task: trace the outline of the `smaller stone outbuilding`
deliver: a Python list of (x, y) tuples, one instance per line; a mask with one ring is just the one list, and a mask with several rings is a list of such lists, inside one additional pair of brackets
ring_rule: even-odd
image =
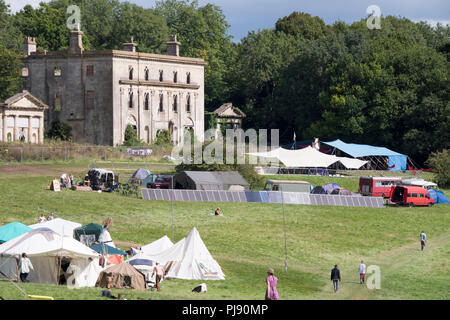
[(238, 108), (232, 105), (232, 103), (225, 103), (213, 112), (217, 117), (217, 130), (220, 131), (222, 123), (226, 125), (226, 129), (232, 129), (236, 130), (242, 128), (242, 120), (246, 117), (245, 113)]
[(24, 89), (23, 92), (17, 94), (0, 103), (0, 141), (7, 142), (19, 141), (33, 143), (43, 143), (44, 139), (44, 110), (50, 108), (45, 103), (32, 95)]

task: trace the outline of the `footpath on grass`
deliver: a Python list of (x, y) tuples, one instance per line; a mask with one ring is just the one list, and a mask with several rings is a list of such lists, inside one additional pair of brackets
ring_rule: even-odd
[[(447, 263), (438, 255), (450, 253), (450, 231), (437, 237), (428, 239), (425, 250), (422, 252), (420, 246), (420, 241), (415, 241), (399, 247), (383, 252), (376, 256), (368, 258), (370, 264), (365, 261), (366, 265), (376, 265), (380, 267), (381, 275), (381, 289), (370, 289), (365, 285), (360, 284), (356, 264), (354, 272), (350, 273), (341, 271), (341, 275), (342, 281), (339, 285), (338, 293), (333, 293), (333, 286), (331, 280), (323, 287), (321, 292), (314, 299), (320, 299), (355, 300), (380, 299), (411, 299), (411, 293), (421, 292), (415, 286), (420, 287), (423, 285), (414, 281), (414, 277), (410, 281), (400, 282), (405, 288), (404, 292), (397, 287), (391, 291), (393, 284), (389, 284), (389, 279), (392, 280), (394, 275), (414, 276), (418, 276), (425, 281), (434, 275), (429, 273), (432, 264), (436, 264), (439, 260), (441, 265)], [(389, 296), (392, 291), (395, 291), (394, 296)], [(417, 274), (418, 270), (424, 274)], [(371, 275), (367, 274), (365, 280)]]

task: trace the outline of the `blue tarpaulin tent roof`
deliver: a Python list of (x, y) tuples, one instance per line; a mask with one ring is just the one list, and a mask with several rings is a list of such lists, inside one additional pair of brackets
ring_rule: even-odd
[(434, 199), (434, 203), (437, 204), (450, 204), (450, 200), (444, 195), (442, 191), (436, 190), (434, 189), (430, 189), (429, 192), (430, 196)]
[(96, 243), (98, 244), (93, 244), (89, 247), (99, 253), (103, 254), (104, 252), (104, 250), (106, 250), (106, 254), (115, 255), (121, 255), (126, 256), (127, 254), (125, 252), (113, 247), (100, 243)]
[(361, 144), (346, 143), (338, 139), (330, 142), (321, 142), (333, 147), (342, 151), (355, 158), (374, 156), (388, 156), (388, 165), (389, 169), (393, 171), (397, 171), (406, 170), (407, 166), (407, 156), (396, 152), (391, 150), (384, 147), (379, 147)]
[(33, 229), (19, 222), (13, 222), (0, 227), (0, 243), (6, 242), (19, 236), (32, 230)]

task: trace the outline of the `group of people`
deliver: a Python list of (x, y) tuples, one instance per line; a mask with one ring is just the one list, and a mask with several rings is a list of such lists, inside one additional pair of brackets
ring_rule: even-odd
[(72, 175), (73, 174), (69, 174), (63, 173), (60, 177), (61, 187), (65, 188), (69, 188), (69, 190), (74, 183), (74, 179)]
[[(268, 269), (267, 274), (266, 282), (267, 286), (265, 297), (266, 300), (279, 300), (279, 298), (276, 286), (278, 281), (277, 277), (274, 276), (274, 269)], [(333, 283), (333, 287), (335, 294), (338, 290), (339, 286), (339, 282), (341, 282), (341, 276), (340, 272), (337, 263), (331, 271), (330, 279)], [(358, 267), (358, 271), (360, 278), (360, 285), (365, 283), (366, 266), (362, 259)], [(420, 236), (421, 250), (424, 251), (426, 243), (426, 234), (421, 230)]]
[(50, 221), (54, 219), (54, 212), (51, 212), (47, 218), (45, 216), (43, 213), (38, 217), (38, 221), (39, 223), (43, 223), (47, 221)]

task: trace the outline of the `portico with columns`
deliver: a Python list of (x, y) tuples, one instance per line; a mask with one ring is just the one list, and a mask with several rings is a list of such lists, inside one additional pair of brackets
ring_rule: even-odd
[(48, 109), (47, 105), (29, 93), (28, 91), (24, 90), (24, 91), (15, 95), (0, 103), (0, 141), (5, 142), (16, 142), (39, 143), (43, 143), (44, 139), (44, 110)]

